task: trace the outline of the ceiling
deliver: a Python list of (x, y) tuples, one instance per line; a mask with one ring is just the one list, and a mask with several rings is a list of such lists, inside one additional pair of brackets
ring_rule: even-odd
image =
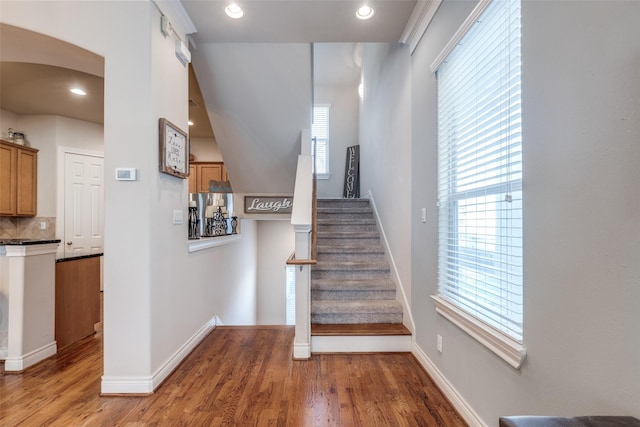
[[(368, 2), (377, 12), (368, 22), (355, 19), (355, 10), (361, 5), (360, 1), (340, 0), (246, 0), (241, 3), (246, 15), (240, 20), (229, 19), (223, 12), (226, 1), (181, 0), (183, 4), (198, 31), (191, 35), (193, 50), (201, 43), (284, 43), (333, 42), (327, 45), (318, 44), (315, 49), (316, 63), (313, 71), (316, 84), (327, 85), (356, 84), (359, 77), (359, 46), (354, 42), (396, 42), (401, 38), (417, 0), (372, 0)], [(36, 115), (57, 115), (97, 123), (103, 123), (104, 93), (103, 76), (104, 59), (92, 53), (60, 41), (5, 24), (0, 24), (0, 108), (19, 114)], [(195, 124), (188, 129), (193, 138), (212, 138), (213, 134), (202, 95), (194, 72), (190, 66), (189, 81), (189, 102), (190, 118)], [(69, 87), (81, 84), (89, 94), (85, 98), (69, 93)], [(353, 42), (340, 45), (334, 42)]]
[(244, 16), (240, 19), (231, 19), (224, 14), (224, 7), (229, 3), (225, 0), (182, 0), (185, 9), (198, 31), (192, 36), (197, 43), (298, 43), (321, 42), (396, 42), (400, 40), (417, 1), (413, 0), (369, 0), (365, 2), (375, 9), (375, 15), (370, 20), (360, 20), (355, 17), (355, 12), (365, 1), (361, 0), (238, 0), (238, 4), (244, 9)]

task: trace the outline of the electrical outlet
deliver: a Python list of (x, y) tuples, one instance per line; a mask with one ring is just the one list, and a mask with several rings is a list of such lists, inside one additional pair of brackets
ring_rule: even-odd
[(40, 222), (39, 226), (40, 230), (46, 230), (47, 228), (47, 223), (43, 221), (44, 222)]
[(443, 340), (441, 335), (439, 334), (437, 334), (437, 348), (438, 352), (442, 353), (443, 349)]
[(421, 217), (422, 223), (426, 223), (427, 219), (427, 210), (426, 208), (422, 208), (421, 213)]
[(181, 210), (174, 210), (173, 213), (173, 224), (176, 225), (183, 224), (183, 211)]

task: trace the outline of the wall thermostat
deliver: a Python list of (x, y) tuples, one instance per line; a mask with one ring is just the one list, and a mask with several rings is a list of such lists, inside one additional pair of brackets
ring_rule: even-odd
[(121, 181), (135, 181), (136, 179), (136, 169), (134, 168), (116, 168), (115, 171), (115, 179)]

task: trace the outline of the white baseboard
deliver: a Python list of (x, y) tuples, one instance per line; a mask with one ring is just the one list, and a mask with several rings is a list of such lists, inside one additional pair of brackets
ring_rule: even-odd
[(101, 389), (101, 394), (149, 394), (153, 392), (200, 343), (219, 323), (216, 315), (202, 327), (184, 344), (153, 374), (149, 376), (102, 376)]
[(471, 427), (488, 427), (468, 403), (464, 399), (453, 386), (430, 360), (419, 346), (414, 344), (413, 349), (413, 354), (437, 385), (461, 416)]
[(376, 352), (411, 352), (412, 346), (412, 335), (380, 336), (325, 336), (317, 335), (311, 337), (311, 351), (314, 353), (333, 353)]
[(385, 255), (389, 262), (394, 280), (397, 284), (400, 295), (399, 301), (403, 306), (405, 316), (403, 324), (413, 333), (415, 330), (415, 325), (412, 314), (410, 305), (405, 292), (404, 286), (399, 274), (384, 228), (378, 212), (372, 192), (369, 190), (366, 195), (370, 202), (377, 225), (380, 232), (381, 238), (385, 251)]
[(19, 372), (57, 353), (57, 343), (54, 341), (33, 351), (19, 357), (7, 357), (5, 360), (5, 371), (10, 372)]
[(297, 359), (301, 360), (310, 359), (311, 357), (311, 348), (309, 344), (295, 344), (294, 342), (293, 351), (293, 359)]

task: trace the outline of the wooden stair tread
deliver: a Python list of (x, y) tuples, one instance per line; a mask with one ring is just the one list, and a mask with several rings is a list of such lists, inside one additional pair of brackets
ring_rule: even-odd
[(379, 336), (402, 335), (411, 335), (411, 333), (402, 323), (392, 324), (386, 323), (388, 324), (311, 324), (311, 335), (320, 336)]

